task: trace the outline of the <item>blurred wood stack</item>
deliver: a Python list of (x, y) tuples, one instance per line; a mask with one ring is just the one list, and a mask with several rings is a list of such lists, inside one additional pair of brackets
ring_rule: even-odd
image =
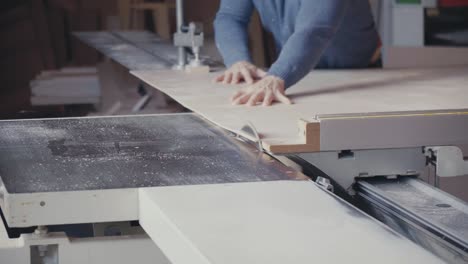
[(69, 68), (64, 68), (60, 70), (46, 71), (41, 72), (30, 84), (31, 90), (31, 103), (33, 106), (54, 105), (99, 104), (101, 93), (96, 67), (83, 67), (73, 68)]
[(40, 72), (48, 70), (55, 70), (65, 67), (74, 66), (95, 66), (100, 57), (96, 51), (88, 47), (72, 36), (72, 31), (88, 31), (107, 30), (113, 22), (118, 28), (117, 9), (116, 0), (2, 0), (0, 4), (0, 43), (0, 88), (0, 118), (14, 116), (19, 118), (18, 113), (30, 112), (45, 113), (59, 113), (64, 108), (32, 108), (30, 101), (31, 96), (29, 84)]
[(119, 16), (121, 23), (120, 25), (123, 30), (141, 30), (145, 29), (145, 14), (149, 14), (149, 16), (152, 20), (152, 25), (154, 32), (164, 39), (170, 40), (175, 29), (175, 0), (158, 0), (160, 1), (152, 0), (153, 1), (145, 0), (119, 0)]

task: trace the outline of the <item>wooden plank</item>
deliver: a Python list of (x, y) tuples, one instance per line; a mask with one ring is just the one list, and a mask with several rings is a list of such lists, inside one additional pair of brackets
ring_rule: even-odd
[(304, 137), (305, 144), (310, 146), (315, 149), (320, 150), (320, 123), (317, 121), (311, 122), (304, 120), (300, 119), (302, 120), (299, 120), (299, 126), (300, 132)]
[[(461, 141), (468, 143), (466, 120), (468, 109), (468, 68), (440, 68), (436, 69), (391, 70), (344, 70), (314, 71), (298, 84), (286, 91), (295, 104), (291, 105), (276, 104), (271, 107), (256, 107), (234, 106), (230, 104), (229, 98), (240, 86), (232, 86), (217, 84), (211, 81), (218, 73), (190, 75), (175, 71), (158, 72), (152, 71), (133, 72), (134, 75), (172, 97), (188, 108), (198, 113), (222, 127), (250, 138), (240, 130), (245, 124), (252, 123), (259, 133), (264, 148), (274, 153), (291, 153), (349, 149), (397, 148), (407, 145), (413, 146), (454, 144)], [(376, 116), (385, 116), (385, 119), (377, 119)], [(444, 115), (433, 115), (437, 113), (444, 113)]]
[(66, 18), (64, 10), (59, 6), (51, 2), (48, 7), (48, 25), (50, 26), (51, 42), (54, 51), (55, 63), (58, 68), (65, 66), (69, 59), (67, 51), (66, 28), (65, 22)]
[(270, 152), (275, 153), (293, 153), (312, 152), (316, 152), (321, 150), (321, 135), (320, 122), (317, 120), (312, 121), (312, 122), (300, 119), (298, 124), (299, 132), (299, 137), (303, 137), (300, 144), (292, 144), (288, 145), (282, 144), (272, 144), (268, 141), (264, 142), (264, 148)]
[(99, 95), (100, 91), (98, 77), (95, 75), (90, 75), (86, 76), (60, 77), (56, 77), (48, 79), (33, 81), (31, 83), (31, 90), (33, 94), (38, 95), (48, 94), (51, 95), (76, 96), (84, 94), (89, 95)]
[(170, 40), (172, 36), (171, 27), (171, 11), (175, 11), (175, 3), (171, 2), (165, 3), (167, 2), (143, 2), (139, 3), (131, 4), (131, 9), (133, 10), (133, 14), (137, 14), (136, 12), (140, 12), (138, 14), (143, 14), (141, 13), (145, 11), (149, 11), (152, 13), (152, 17), (155, 31), (161, 38), (166, 40)]
[(52, 44), (50, 38), (50, 34), (48, 26), (48, 23), (45, 11), (46, 11), (43, 0), (33, 0), (30, 2), (31, 8), (30, 12), (35, 28), (35, 37), (39, 46), (41, 50), (44, 68), (48, 69), (52, 69), (56, 67), (54, 54)]
[(31, 104), (34, 106), (38, 106), (59, 105), (66, 105), (87, 104), (97, 104), (100, 102), (100, 98), (95, 96), (83, 97), (71, 97), (49, 96), (34, 96), (32, 97), (31, 98)]
[[(94, 31), (100, 28), (99, 21), (100, 23), (100, 12), (97, 10), (89, 9), (82, 5), (78, 7), (78, 11), (74, 13), (71, 13), (69, 18), (71, 27), (70, 30), (73, 31)], [(98, 52), (94, 49), (89, 47), (76, 38), (71, 38), (71, 50), (72, 58), (71, 58), (73, 65), (79, 65), (77, 66), (88, 65), (94, 65), (98, 62), (99, 58)]]
[(171, 40), (172, 38), (171, 25), (170, 15), (171, 8), (167, 6), (163, 6), (163, 7), (153, 10), (153, 19), (156, 33), (162, 38), (167, 40)]
[(121, 21), (121, 28), (122, 30), (126, 30), (130, 29), (131, 13), (131, 7), (130, 9), (131, 4), (131, 0), (118, 0), (118, 7), (119, 17)]
[(31, 82), (34, 82), (38, 80), (46, 80), (57, 77), (74, 77), (85, 76), (83, 77), (90, 76), (96, 76), (97, 74), (97, 69), (94, 67), (74, 67), (70, 68), (63, 68), (59, 70), (51, 70), (43, 71), (35, 77), (35, 79)]

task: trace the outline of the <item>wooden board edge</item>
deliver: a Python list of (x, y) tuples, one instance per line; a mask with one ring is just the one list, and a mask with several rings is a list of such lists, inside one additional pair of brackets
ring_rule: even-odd
[(270, 145), (270, 144), (264, 142), (263, 145), (264, 149), (268, 152), (274, 154), (289, 154), (302, 153), (319, 152), (320, 150), (321, 149), (316, 149), (312, 146), (304, 144), (299, 144), (283, 145), (279, 144), (275, 145), (275, 144)]
[(299, 138), (305, 143), (301, 144), (283, 144), (265, 141), (261, 143), (263, 143), (263, 147), (269, 152), (275, 154), (286, 154), (299, 153), (318, 152), (321, 150), (320, 143), (321, 139), (320, 134), (320, 123), (316, 121), (312, 122), (307, 121), (301, 118), (298, 122), (299, 134)]
[(300, 118), (299, 123), (299, 130), (300, 134), (305, 142), (306, 145), (310, 145), (311, 146), (315, 149), (320, 149), (320, 122), (314, 121), (315, 122), (310, 122)]

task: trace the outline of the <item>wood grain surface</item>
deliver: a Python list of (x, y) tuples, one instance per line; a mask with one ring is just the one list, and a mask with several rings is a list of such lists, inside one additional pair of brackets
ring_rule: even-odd
[(295, 86), (288, 89), (287, 94), (294, 101), (293, 105), (276, 104), (271, 107), (251, 107), (230, 105), (230, 96), (243, 85), (236, 86), (216, 84), (212, 80), (219, 73), (199, 74), (186, 74), (176, 71), (159, 72), (151, 71), (137, 71), (132, 73), (147, 83), (172, 97), (186, 107), (224, 128), (242, 134), (240, 128), (251, 122), (259, 133), (264, 148), (274, 153), (291, 153), (351, 149), (394, 148), (430, 145), (447, 145), (467, 143), (468, 137), (468, 68), (439, 68), (437, 69), (387, 70), (340, 70), (314, 71)]

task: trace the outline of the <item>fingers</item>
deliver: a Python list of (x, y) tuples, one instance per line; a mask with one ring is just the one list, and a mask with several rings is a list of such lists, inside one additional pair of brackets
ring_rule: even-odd
[(290, 104), (288, 105), (292, 104), (291, 100), (282, 93), (278, 91), (275, 91), (274, 95), (276, 98), (276, 100), (280, 102), (286, 104)]
[(238, 92), (233, 96), (231, 100), (234, 105), (242, 105), (244, 104), (248, 106), (256, 106), (259, 102), (263, 101), (262, 106), (271, 106), (275, 100), (281, 103), (286, 104), (292, 104), (291, 100), (284, 95), (280, 93), (267, 92), (266, 94), (262, 92), (252, 93), (248, 93)]
[(224, 79), (225, 74), (223, 72), (223, 74), (216, 77), (213, 81), (217, 83), (221, 83), (225, 80)]
[(226, 72), (224, 76), (223, 84), (230, 84), (232, 80), (233, 74), (232, 72)]
[[(285, 91), (284, 82), (282, 79), (272, 76), (268, 76), (252, 85), (247, 86), (241, 89), (236, 93), (235, 93), (231, 99), (232, 103), (235, 105), (247, 104), (249, 106), (255, 106), (262, 101), (262, 106), (271, 106), (274, 101), (277, 101), (284, 104), (292, 104), (291, 100), (285, 95)], [(240, 78), (239, 75), (230, 78), (236, 81)]]
[(247, 103), (251, 97), (252, 94), (248, 93), (250, 94), (243, 94), (235, 99), (233, 102), (234, 105), (242, 105)]
[(221, 75), (215, 78), (214, 81), (218, 83), (227, 84), (238, 84), (243, 81), (246, 83), (251, 85), (255, 83), (256, 79), (262, 79), (267, 76), (267, 73), (261, 69), (257, 68), (255, 65), (245, 62), (240, 62), (233, 65)]
[(269, 90), (266, 94), (264, 99), (263, 102), (262, 106), (266, 107), (267, 106), (271, 106), (275, 98), (274, 94), (270, 91)]
[(257, 77), (260, 79), (265, 77), (266, 75), (267, 77), (267, 72), (266, 72), (261, 69), (257, 68), (255, 72)]
[(230, 83), (231, 84), (239, 84), (241, 81), (241, 77), (242, 77), (240, 72), (234, 72), (233, 75), (232, 79)]
[(231, 98), (231, 102), (233, 102), (233, 103), (240, 97), (244, 95), (244, 92), (240, 91), (236, 92)]
[(263, 99), (264, 95), (264, 93), (262, 92), (258, 92), (254, 94), (253, 94), (247, 102), (247, 105), (250, 106), (256, 106), (258, 102), (259, 102)]
[(254, 82), (254, 80), (252, 76), (251, 71), (250, 71), (245, 68), (243, 69), (241, 69), (241, 73), (244, 80), (247, 84), (253, 84)]
[(255, 106), (260, 102), (263, 100), (262, 106), (271, 106), (275, 100), (281, 103), (286, 104), (292, 104), (291, 100), (284, 95), (280, 93), (277, 93), (269, 92), (264, 95), (264, 93), (254, 93), (256, 94), (249, 93), (237, 92), (231, 99), (233, 105), (240, 105)]
[(253, 84), (254, 80), (250, 72), (246, 69), (243, 69), (239, 71), (230, 72), (232, 71), (227, 71), (214, 79), (214, 82), (218, 83), (227, 84), (237, 84), (241, 83), (244, 79), (245, 82), (249, 84)]

